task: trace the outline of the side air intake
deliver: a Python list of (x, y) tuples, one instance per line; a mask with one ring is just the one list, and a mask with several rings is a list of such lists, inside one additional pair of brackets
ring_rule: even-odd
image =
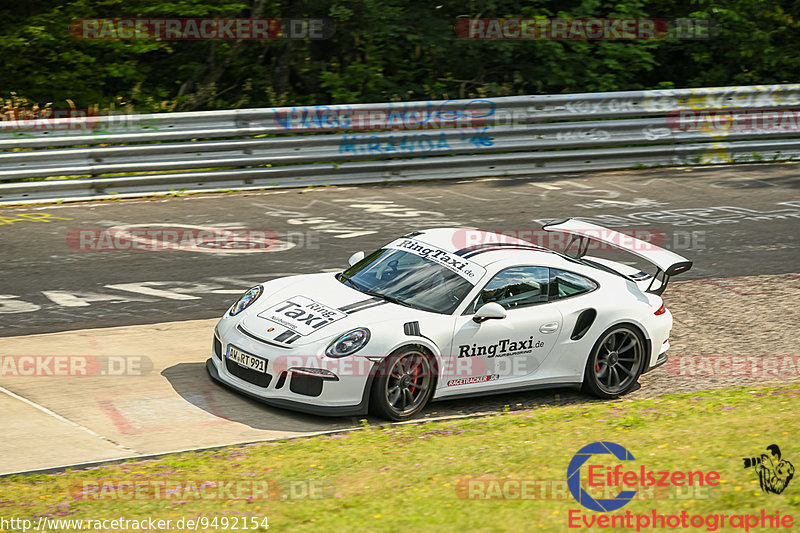
[(570, 339), (574, 341), (580, 340), (589, 330), (597, 315), (597, 310), (590, 308), (581, 312), (576, 321), (576, 323), (572, 333)]

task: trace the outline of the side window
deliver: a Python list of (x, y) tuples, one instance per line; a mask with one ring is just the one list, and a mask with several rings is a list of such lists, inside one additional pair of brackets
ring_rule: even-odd
[(553, 300), (590, 292), (597, 288), (597, 283), (590, 279), (585, 277), (568, 271), (552, 268), (550, 270), (550, 299)]
[(549, 269), (545, 267), (524, 266), (526, 267), (514, 267), (501, 271), (491, 279), (476, 298), (473, 308), (473, 313), (486, 303), (495, 302), (507, 309), (512, 309), (548, 301)]

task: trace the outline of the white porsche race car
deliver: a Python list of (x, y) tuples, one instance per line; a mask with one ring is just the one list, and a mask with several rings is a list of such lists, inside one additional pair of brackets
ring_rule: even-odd
[[(315, 414), (346, 415), (373, 413), (391, 420), (407, 419), (419, 413), (429, 401), (548, 387), (575, 386), (602, 398), (614, 398), (638, 387), (638, 376), (666, 362), (672, 319), (660, 296), (670, 276), (687, 271), (693, 263), (675, 253), (615, 231), (573, 218), (543, 227), (547, 231), (566, 234), (575, 253), (558, 252), (500, 234), (471, 230), (442, 228), (410, 233), (367, 255), (357, 251), (344, 272), (301, 275), (273, 280), (248, 290), (224, 315), (215, 328), (212, 357), (205, 364), (212, 379), (267, 404)], [(631, 252), (657, 267), (653, 276), (623, 263), (586, 255), (591, 241)]]

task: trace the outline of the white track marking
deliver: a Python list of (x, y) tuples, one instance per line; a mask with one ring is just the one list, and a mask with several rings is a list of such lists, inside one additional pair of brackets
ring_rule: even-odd
[(64, 423), (72, 426), (93, 436), (109, 443), (120, 449), (130, 453), (138, 453), (138, 452), (113, 440), (103, 436), (84, 426), (68, 419), (52, 411), (45, 407), (12, 392), (0, 386), (0, 392), (1, 392), (30, 406)]
[(199, 297), (166, 290), (158, 289), (147, 286), (148, 283), (153, 284), (167, 284), (167, 282), (144, 282), (140, 283), (129, 283), (104, 285), (108, 288), (131, 292), (152, 296), (160, 297), (175, 300), (191, 300), (202, 299)]
[(586, 185), (576, 181), (561, 181), (557, 182), (554, 183), (556, 183), (564, 185), (568, 185), (580, 188), (589, 189), (593, 188), (591, 187), (593, 186)]
[(43, 295), (57, 305), (65, 307), (88, 307), (94, 302), (103, 302), (107, 301), (114, 302), (150, 302), (154, 300), (147, 298), (139, 298), (125, 295), (111, 294), (105, 294), (96, 292), (76, 291), (52, 290), (50, 291), (41, 291)]
[(652, 178), (648, 180), (643, 182), (638, 182), (637, 185), (646, 187), (656, 182), (667, 182), (668, 185), (680, 187), (701, 188), (695, 185), (694, 185), (685, 179), (676, 180), (671, 178)]
[(551, 183), (530, 183), (530, 185), (535, 186), (542, 188), (546, 190), (560, 190), (566, 187), (575, 187), (585, 189), (590, 189), (593, 187), (574, 181), (561, 180)]
[(607, 181), (606, 184), (615, 187), (623, 189), (629, 192), (639, 192), (638, 190), (627, 187), (615, 182)]
[(41, 307), (41, 306), (18, 299), (19, 297), (15, 295), (6, 295), (0, 294), (0, 314), (13, 313), (24, 313), (38, 311)]
[(595, 202), (599, 202), (611, 204), (616, 204), (636, 206), (641, 205), (641, 201), (645, 200), (644, 199), (640, 199), (639, 198), (637, 202), (630, 202), (613, 200), (601, 199), (596, 199)]
[(466, 194), (450, 190), (452, 191), (445, 191), (449, 194), (463, 197), (476, 200), (489, 201), (497, 201), (497, 198), (488, 198), (482, 197), (475, 195)]
[(430, 197), (422, 197), (407, 193), (406, 192), (398, 191), (400, 195), (412, 198), (416, 200), (421, 201), (427, 202), (435, 204), (439, 204), (442, 202), (430, 199), (431, 198), (442, 198), (441, 195)]

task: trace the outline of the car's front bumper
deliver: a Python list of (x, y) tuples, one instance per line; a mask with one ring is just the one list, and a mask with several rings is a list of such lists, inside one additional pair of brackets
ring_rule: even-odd
[(277, 397), (273, 398), (266, 395), (253, 393), (249, 390), (240, 387), (228, 380), (226, 380), (221, 377), (213, 358), (206, 360), (206, 369), (210, 377), (221, 384), (237, 391), (238, 392), (270, 406), (289, 409), (300, 412), (311, 414), (329, 416), (350, 416), (367, 414), (368, 410), (368, 389), (364, 390), (361, 400), (357, 405), (349, 406), (332, 406), (320, 405)]
[[(270, 405), (315, 414), (335, 416), (349, 416), (367, 413), (369, 392), (376, 364), (364, 357), (352, 356), (333, 360), (322, 353), (308, 354), (309, 350), (301, 347), (288, 349), (258, 340), (238, 329), (236, 320), (222, 319), (215, 330), (212, 356), (206, 363), (206, 368), (211, 378), (243, 394)], [(227, 358), (231, 345), (244, 352), (266, 360), (266, 373), (251, 370)]]

